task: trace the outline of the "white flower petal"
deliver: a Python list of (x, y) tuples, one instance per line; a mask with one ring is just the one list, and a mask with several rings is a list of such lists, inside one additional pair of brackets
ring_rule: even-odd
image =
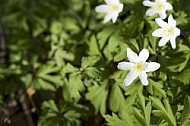
[(172, 38), (171, 36), (170, 42), (173, 49), (177, 48), (176, 47), (176, 40), (175, 42), (176, 37), (174, 35)]
[(147, 9), (146, 15), (147, 15), (151, 16), (155, 14), (159, 14), (159, 15), (161, 19), (165, 19), (167, 15), (166, 14), (166, 10), (171, 10), (173, 8), (171, 4), (167, 2), (165, 1), (167, 0), (155, 0), (155, 2), (152, 2), (148, 0), (144, 0), (143, 3), (144, 6), (147, 6), (151, 8), (148, 10)]
[(133, 81), (135, 79), (138, 77), (139, 73), (132, 71), (130, 71), (126, 77), (124, 81), (124, 85), (127, 86), (129, 86)]
[(112, 3), (116, 4), (119, 4), (119, 0), (106, 0), (104, 1), (108, 4), (114, 4)]
[(120, 62), (119, 64), (118, 62), (117, 68), (121, 70), (131, 70), (133, 66), (133, 63), (127, 62)]
[(163, 46), (170, 40), (170, 36), (168, 37), (162, 37), (160, 41), (159, 42), (158, 46)]
[(170, 26), (160, 18), (156, 18), (155, 20), (158, 25), (163, 28)]
[(174, 20), (172, 15), (170, 14), (168, 18), (168, 24), (173, 27), (176, 27), (176, 21)]
[(175, 36), (179, 36), (180, 34), (180, 29), (179, 28), (175, 28), (174, 35)]
[(165, 10), (163, 11), (159, 13), (158, 13), (161, 19), (165, 19), (167, 15), (166, 14)]
[(139, 59), (138, 55), (129, 48), (127, 48), (127, 56), (130, 62), (138, 62), (139, 60)]
[(147, 49), (143, 49), (139, 54), (139, 59), (144, 62), (148, 59), (149, 55), (149, 51)]
[(148, 85), (147, 75), (145, 71), (142, 71), (139, 75), (140, 80), (143, 85), (146, 86)]
[(113, 14), (112, 18), (112, 22), (115, 23), (117, 19), (118, 15), (118, 13), (114, 13), (116, 14)]
[(152, 33), (152, 36), (161, 37), (165, 36), (164, 35), (164, 29), (162, 28), (160, 28), (156, 30)]
[(148, 0), (144, 0), (143, 3), (144, 6), (149, 6), (150, 7), (154, 5), (155, 3), (152, 2)]
[(154, 16), (152, 15), (156, 14), (155, 10), (153, 9), (149, 9), (146, 11), (146, 15), (150, 16)]
[(118, 13), (122, 11), (124, 6), (123, 4), (119, 4), (119, 6)]
[(152, 62), (148, 63), (146, 61), (146, 67), (145, 72), (151, 72), (155, 71), (160, 68), (160, 64), (156, 62)]
[(159, 2), (166, 3), (166, 0), (156, 0), (156, 2)]
[(171, 4), (167, 2), (165, 5), (166, 10), (172, 10), (173, 8)]
[(108, 5), (98, 5), (100, 6), (96, 6), (95, 11), (99, 13), (107, 13), (108, 11)]
[(104, 18), (103, 24), (104, 23), (106, 23), (112, 19), (113, 14), (111, 13), (107, 13), (107, 14)]

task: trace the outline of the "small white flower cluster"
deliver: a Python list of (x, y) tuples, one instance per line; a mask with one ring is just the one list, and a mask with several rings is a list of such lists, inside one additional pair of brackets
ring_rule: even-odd
[(148, 85), (147, 75), (146, 72), (151, 72), (156, 70), (159, 69), (160, 65), (160, 64), (155, 62), (151, 62), (149, 63), (145, 61), (148, 59), (149, 55), (149, 51), (147, 49), (143, 49), (139, 54), (139, 56), (129, 48), (127, 48), (127, 56), (130, 62), (120, 62), (117, 67), (118, 69), (125, 70), (130, 70), (130, 71), (126, 77), (124, 81), (124, 85), (126, 86), (130, 85), (133, 81), (135, 79), (139, 76), (140, 79), (143, 85)]
[(123, 4), (120, 3), (119, 0), (105, 0), (105, 1), (107, 5), (100, 5), (95, 8), (96, 12), (103, 13), (107, 13), (104, 19), (103, 23), (105, 23), (111, 20), (112, 18), (113, 23), (115, 23), (117, 18), (119, 14), (123, 9)]
[[(176, 21), (174, 20), (172, 15), (170, 14), (168, 18), (168, 22), (162, 21), (167, 17), (166, 12), (168, 10), (172, 10), (173, 8), (171, 4), (165, 0), (155, 0), (155, 2), (151, 2), (150, 0), (144, 0), (142, 5), (147, 6), (151, 8), (146, 11), (146, 15), (151, 16), (158, 14), (160, 18), (156, 18), (155, 21), (160, 27), (152, 33), (152, 35), (157, 37), (161, 37), (160, 42), (159, 40), (158, 46), (163, 46), (169, 41), (170, 41), (172, 48), (175, 49), (176, 47), (176, 37), (180, 35), (180, 29), (176, 27)], [(129, 48), (127, 48), (127, 55), (129, 62), (120, 62), (117, 67), (118, 69), (125, 70), (130, 70), (124, 81), (124, 85), (126, 86), (130, 85), (133, 82), (134, 78), (135, 80), (138, 76), (143, 85), (148, 85), (147, 75), (146, 72), (150, 72), (155, 71), (160, 68), (160, 64), (156, 62), (151, 62), (149, 63), (145, 61), (149, 58), (149, 53), (147, 49), (143, 49), (138, 55)], [(112, 18), (112, 22), (115, 23), (117, 18), (119, 14), (123, 9), (123, 4), (118, 1), (120, 0), (105, 0), (106, 4), (97, 6), (95, 10), (100, 13), (107, 13), (104, 19), (103, 23), (105, 23), (111, 20)]]
[(155, 19), (156, 22), (161, 28), (158, 29), (153, 32), (152, 35), (158, 37), (163, 37), (160, 40), (158, 45), (160, 46), (164, 46), (168, 41), (170, 41), (172, 48), (175, 49), (176, 47), (176, 40), (175, 42), (176, 37), (180, 35), (180, 29), (176, 27), (176, 21), (174, 20), (172, 15), (170, 14), (168, 18), (168, 23), (162, 20), (165, 19), (167, 17), (166, 14), (166, 10), (170, 10), (173, 9), (172, 5), (165, 0), (155, 0), (155, 2), (152, 2), (148, 0), (144, 0), (143, 3), (144, 6), (147, 6), (151, 8), (146, 11), (146, 15), (151, 16), (155, 15), (153, 14), (157, 14), (161, 17)]

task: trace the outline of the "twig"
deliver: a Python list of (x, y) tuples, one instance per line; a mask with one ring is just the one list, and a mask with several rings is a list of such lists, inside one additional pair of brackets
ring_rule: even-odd
[(33, 119), (31, 115), (30, 110), (28, 106), (25, 92), (23, 88), (21, 88), (21, 90), (20, 88), (18, 92), (19, 98), (19, 102), (20, 102), (25, 115), (28, 123), (28, 126), (35, 126), (33, 120)]

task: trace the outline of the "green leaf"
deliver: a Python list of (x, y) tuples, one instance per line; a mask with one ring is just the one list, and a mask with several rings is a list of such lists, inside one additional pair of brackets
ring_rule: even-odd
[(112, 35), (109, 39), (108, 44), (108, 49), (111, 53), (112, 52), (116, 51), (116, 47), (117, 47), (120, 40), (119, 36), (116, 34)]
[(46, 81), (54, 83), (54, 86), (55, 84), (58, 88), (59, 87), (63, 85), (62, 77), (57, 75), (58, 76), (54, 75), (55, 76), (51, 75), (40, 75), (38, 76)]
[(188, 96), (186, 96), (184, 100), (184, 107), (181, 117), (180, 122), (181, 126), (186, 126), (188, 122), (189, 125), (190, 123), (190, 119), (189, 121), (190, 115), (190, 97)]
[(107, 27), (102, 30), (102, 31), (97, 34), (97, 37), (99, 41), (98, 42), (101, 50), (103, 48), (106, 43), (108, 39), (111, 35), (114, 31), (115, 33), (116, 28), (113, 26), (109, 26), (111, 27)]
[(149, 78), (148, 81), (149, 79), (149, 85), (147, 86), (147, 90), (150, 94), (159, 96), (164, 97), (166, 97), (166, 93), (163, 89), (163, 85), (161, 84), (164, 83), (160, 81), (156, 82), (153, 80)]
[(175, 79), (185, 84), (186, 86), (186, 84), (190, 84), (190, 69), (186, 69), (182, 71), (182, 72), (175, 76)]
[(100, 55), (100, 53), (97, 40), (96, 39), (95, 35), (93, 35), (90, 39), (90, 40), (91, 41), (87, 42), (88, 46), (88, 54), (91, 55)]
[(98, 69), (94, 67), (89, 67), (85, 69), (85, 73), (90, 77), (96, 79), (96, 78), (100, 78), (101, 77), (101, 73), (103, 73)]
[(84, 67), (84, 69), (90, 66), (92, 66), (96, 64), (100, 59), (100, 57), (96, 55), (93, 56), (85, 57), (82, 58), (82, 64), (81, 65), (83, 69)]
[(138, 93), (137, 94), (136, 102), (137, 108), (134, 107), (133, 110), (134, 108), (134, 114), (136, 118), (139, 123), (140, 124), (144, 126), (149, 126), (150, 122), (151, 108), (151, 102), (148, 102), (147, 106), (145, 106), (145, 97), (142, 95), (144, 94)]
[(81, 75), (77, 75), (75, 76), (71, 76), (69, 79), (69, 83), (67, 85), (70, 92), (71, 98), (75, 98), (77, 100), (81, 97), (80, 92), (84, 91), (85, 89), (85, 88), (81, 79)]
[(120, 119), (116, 114), (112, 113), (112, 116), (108, 115), (105, 115), (104, 117), (108, 123), (109, 126), (130, 126), (128, 125), (127, 124), (125, 121)]
[(132, 109), (134, 110), (134, 115), (136, 120), (138, 120), (139, 124), (141, 124), (143, 126), (147, 126), (146, 122), (140, 111), (141, 110), (139, 110), (136, 108)]
[(147, 124), (150, 124), (151, 113), (152, 111), (152, 106), (151, 102), (148, 102), (147, 106), (146, 104), (145, 112), (145, 116)]
[[(186, 66), (188, 62), (190, 57), (190, 53), (186, 53), (182, 55), (180, 55), (180, 61), (178, 58), (171, 60), (170, 64), (167, 68), (171, 70), (173, 72), (181, 72)], [(175, 55), (176, 57), (176, 54)]]
[(50, 32), (53, 34), (60, 34), (62, 32), (62, 28), (63, 24), (61, 22), (55, 21), (53, 22), (52, 23), (50, 28)]
[(67, 65), (63, 68), (63, 72), (68, 73), (72, 73), (77, 71), (78, 69), (74, 67), (74, 66), (69, 63), (67, 63)]
[(190, 126), (190, 120), (188, 120), (184, 122), (181, 126)]
[(133, 109), (129, 107), (127, 108), (126, 106), (124, 110), (123, 108), (123, 110), (119, 112), (119, 117), (126, 122), (128, 126), (135, 126), (134, 121), (134, 120), (133, 117), (134, 119), (132, 111), (129, 111), (130, 108), (131, 110)]
[(59, 111), (54, 101), (52, 100), (47, 101), (43, 102), (42, 107), (43, 109), (50, 110), (53, 112), (59, 112)]
[(106, 101), (108, 93), (107, 81), (105, 81), (100, 85), (95, 85), (91, 87), (88, 88), (88, 92), (89, 91), (86, 95), (86, 99), (88, 100), (94, 105), (95, 109), (95, 113), (97, 114), (99, 110), (102, 115), (105, 114), (106, 110)]
[(38, 78), (37, 81), (38, 83), (35, 84), (39, 85), (40, 89), (47, 90), (55, 91), (56, 90), (54, 85), (40, 78)]
[(119, 110), (123, 111), (122, 110), (125, 106), (125, 100), (122, 92), (121, 91), (121, 90), (117, 84), (114, 84), (111, 90), (109, 104), (110, 108), (112, 111), (113, 112), (118, 112)]
[(168, 124), (170, 124), (174, 126), (176, 126), (176, 121), (175, 116), (174, 116), (172, 111), (171, 108), (171, 107), (169, 103), (168, 99), (164, 99), (164, 106), (159, 99), (154, 97), (150, 97), (150, 99), (151, 99), (153, 103), (153, 107), (154, 107), (159, 110), (153, 110), (153, 114), (156, 116), (160, 117), (165, 120)]

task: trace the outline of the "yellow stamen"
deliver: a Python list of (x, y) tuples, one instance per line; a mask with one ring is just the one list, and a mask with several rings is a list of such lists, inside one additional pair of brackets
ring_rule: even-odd
[(156, 9), (158, 10), (162, 10), (164, 8), (164, 4), (161, 2), (157, 2), (156, 5)]
[(109, 6), (109, 10), (112, 12), (114, 12), (118, 10), (119, 8), (117, 4), (110, 4)]
[(164, 30), (164, 34), (167, 36), (169, 36), (173, 35), (174, 31), (175, 30), (171, 27), (169, 27)]
[(135, 63), (133, 67), (133, 69), (135, 72), (139, 72), (142, 71), (145, 67), (145, 65), (141, 62), (137, 62), (139, 63)]

